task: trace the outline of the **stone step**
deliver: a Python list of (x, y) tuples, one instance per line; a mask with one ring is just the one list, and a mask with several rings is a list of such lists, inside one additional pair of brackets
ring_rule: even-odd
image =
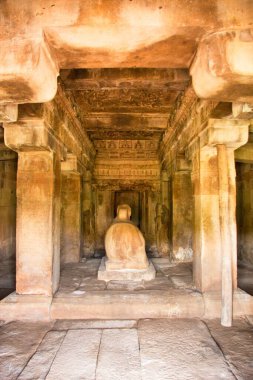
[(174, 289), (172, 290), (162, 291), (124, 292), (118, 291), (92, 292), (79, 297), (58, 297), (53, 299), (50, 313), (51, 319), (130, 319), (153, 318), (162, 318), (185, 317), (192, 318), (204, 316), (204, 303), (202, 295), (196, 292), (186, 291), (184, 290)]

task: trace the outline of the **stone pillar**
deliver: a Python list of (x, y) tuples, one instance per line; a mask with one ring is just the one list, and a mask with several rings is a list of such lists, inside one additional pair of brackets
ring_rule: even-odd
[(156, 238), (157, 248), (159, 255), (165, 257), (169, 255), (169, 197), (169, 181), (167, 172), (164, 169), (161, 174), (161, 188), (160, 201), (156, 207)]
[(67, 156), (67, 160), (61, 163), (61, 263), (80, 262), (80, 255), (81, 223), (81, 187), (80, 170), (75, 156), (68, 154)]
[[(0, 265), (2, 269), (2, 275), (0, 279), (0, 287), (5, 288), (15, 288), (15, 271), (16, 249), (16, 185), (17, 163), (17, 154), (6, 147), (0, 142)], [(1, 142), (1, 126), (0, 128), (0, 140)]]
[[(225, 254), (228, 253), (230, 258), (228, 266), (231, 270), (233, 281), (233, 287), (237, 287), (236, 280), (237, 275), (236, 256), (236, 234), (235, 211), (236, 198), (235, 187), (235, 173), (234, 150), (247, 142), (248, 134), (248, 122), (241, 120), (235, 120), (221, 119), (223, 120), (210, 119), (208, 126), (199, 137), (197, 141), (193, 142), (189, 148), (189, 154), (192, 160), (192, 177), (194, 193), (194, 263), (193, 267), (194, 281), (197, 288), (202, 292), (217, 291), (222, 289), (225, 276), (222, 275), (225, 260)], [(221, 157), (218, 153), (217, 145), (225, 145), (226, 168), (221, 168)], [(228, 185), (227, 195), (225, 192), (224, 180)], [(227, 203), (224, 208), (224, 198), (227, 198)], [(229, 244), (225, 243), (229, 240)]]
[(82, 205), (82, 220), (83, 228), (82, 232), (83, 236), (83, 255), (86, 257), (92, 256), (94, 254), (95, 244), (94, 226), (95, 216), (95, 212), (93, 200), (92, 187), (91, 179), (92, 179), (90, 171), (87, 169), (83, 177), (83, 192)]
[(172, 259), (176, 261), (188, 261), (192, 259), (193, 253), (192, 246), (193, 224), (193, 193), (191, 179), (191, 174), (189, 162), (183, 157), (177, 157), (173, 170), (172, 177), (172, 224), (171, 228), (172, 250), (171, 248)]
[(168, 174), (166, 170), (163, 170), (161, 173), (161, 204), (166, 206), (168, 209), (169, 201), (169, 181)]
[(55, 138), (50, 133), (43, 120), (32, 120), (18, 123), (5, 125), (5, 144), (18, 153), (17, 192), (17, 222), (16, 237), (17, 241), (16, 290), (18, 294), (28, 294), (52, 296), (58, 287), (60, 271), (60, 244), (59, 240), (60, 234), (60, 156)]

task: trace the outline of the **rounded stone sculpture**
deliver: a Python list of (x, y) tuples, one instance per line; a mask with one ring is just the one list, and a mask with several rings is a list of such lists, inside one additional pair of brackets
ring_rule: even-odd
[(109, 270), (130, 269), (137, 270), (144, 270), (148, 268), (149, 264), (145, 250), (145, 241), (143, 235), (136, 225), (135, 225), (130, 221), (131, 213), (131, 209), (129, 205), (119, 205), (117, 209), (117, 216), (107, 231), (105, 238), (105, 247), (107, 259), (106, 262), (106, 269)]

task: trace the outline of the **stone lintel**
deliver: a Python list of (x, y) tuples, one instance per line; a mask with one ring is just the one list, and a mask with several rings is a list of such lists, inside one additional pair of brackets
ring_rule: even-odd
[(196, 57), (191, 67), (191, 71), (193, 87), (198, 97), (206, 99), (217, 99), (220, 101), (253, 102), (253, 29), (231, 29), (212, 33), (206, 36), (199, 45)]
[(65, 154), (64, 147), (61, 143), (53, 133), (43, 119), (30, 119), (32, 120), (22, 121), (18, 123), (4, 124), (4, 135), (5, 145), (11, 149), (17, 152), (28, 151), (55, 151), (59, 149), (63, 157)]
[(18, 116), (18, 105), (16, 104), (0, 104), (0, 122), (7, 123), (16, 121)]
[(8, 40), (1, 41), (0, 46), (0, 103), (32, 103), (47, 102), (54, 98), (57, 90), (57, 83), (58, 69), (51, 55), (48, 47), (42, 36), (33, 38), (15, 38)]

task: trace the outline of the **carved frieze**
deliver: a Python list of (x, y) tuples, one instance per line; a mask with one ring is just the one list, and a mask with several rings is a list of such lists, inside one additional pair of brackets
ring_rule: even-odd
[(152, 89), (132, 88), (96, 88), (94, 89), (88, 89), (74, 92), (75, 100), (79, 107), (89, 112), (123, 112), (129, 110), (132, 112), (168, 112), (178, 95), (179, 91), (165, 88)]
[(157, 158), (158, 140), (95, 140), (94, 144), (97, 151), (97, 159), (103, 158), (110, 159), (117, 159), (121, 160), (132, 159), (143, 159), (148, 160)]
[(148, 164), (146, 160), (140, 160), (136, 162), (136, 159), (128, 160), (120, 161), (122, 160), (101, 160), (97, 159), (94, 170), (94, 178), (101, 180), (105, 179), (132, 180), (140, 180), (144, 181), (149, 180), (158, 180), (160, 177), (160, 166), (158, 160), (150, 160)]

